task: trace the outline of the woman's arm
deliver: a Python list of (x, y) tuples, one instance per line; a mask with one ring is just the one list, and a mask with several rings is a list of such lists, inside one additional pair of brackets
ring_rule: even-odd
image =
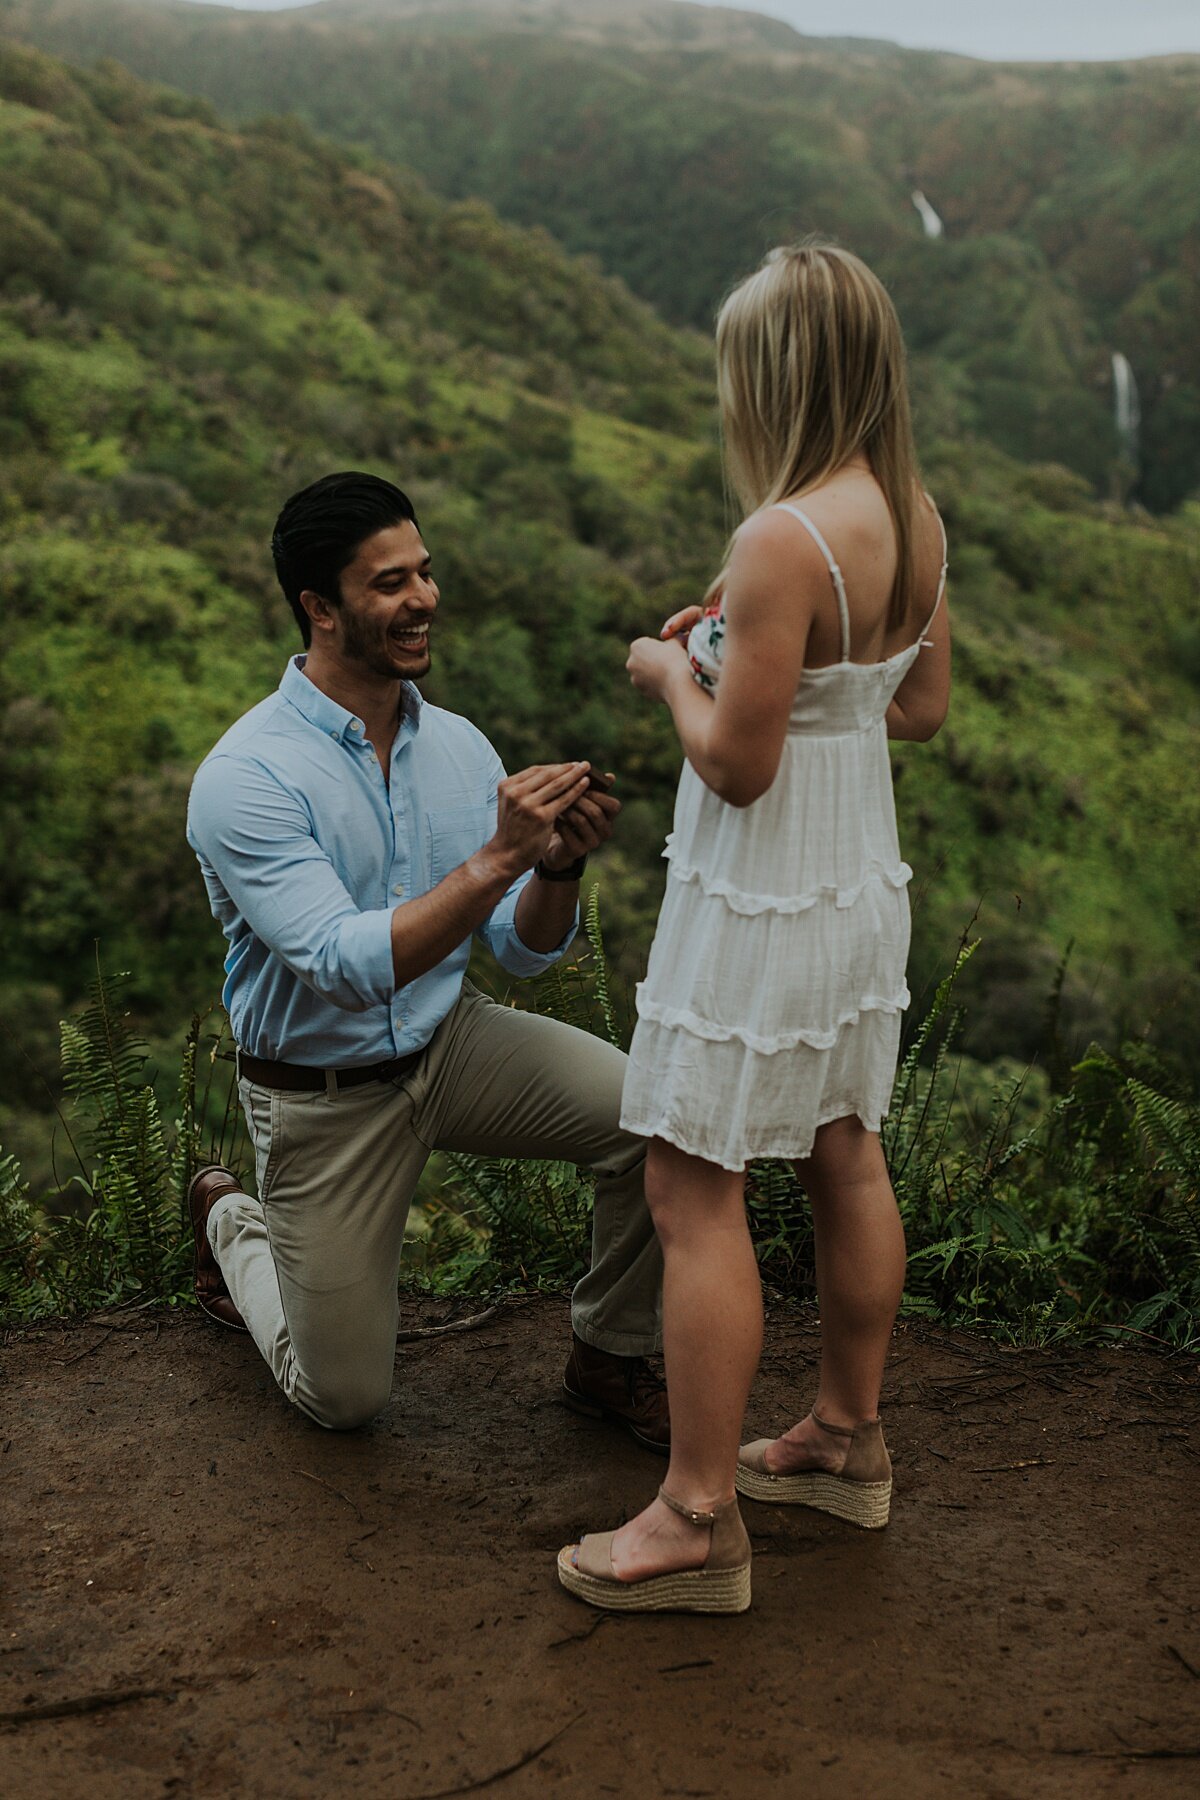
[(794, 695), (801, 675), (816, 598), (828, 576), (819, 553), (808, 554), (791, 524), (770, 513), (754, 514), (738, 533), (725, 586), (726, 633), (720, 683), (714, 699), (693, 681), (685, 648), (677, 641), (636, 640), (627, 665), (635, 686), (669, 705), (685, 754), (703, 781), (727, 803), (744, 808), (768, 790), (778, 770)]
[(887, 734), (891, 740), (928, 742), (941, 727), (948, 713), (951, 681), (951, 634), (947, 597), (944, 593), (926, 633), (917, 659), (895, 694), (886, 714)]

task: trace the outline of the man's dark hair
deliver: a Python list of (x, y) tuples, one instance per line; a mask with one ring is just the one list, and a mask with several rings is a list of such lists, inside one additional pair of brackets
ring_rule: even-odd
[(416, 518), (412, 503), (400, 489), (380, 477), (353, 471), (329, 474), (289, 498), (277, 519), (272, 539), (272, 553), (278, 580), (298, 623), (305, 647), (311, 645), (311, 622), (299, 596), (308, 589), (316, 593), (333, 606), (341, 603), (340, 577), (364, 541), (377, 532)]

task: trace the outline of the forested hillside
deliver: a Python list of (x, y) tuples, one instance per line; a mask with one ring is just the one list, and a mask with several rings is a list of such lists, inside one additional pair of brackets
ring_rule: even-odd
[[(926, 408), (931, 430), (981, 434), (1021, 460), (1062, 460), (1103, 491), (1130, 492), (1156, 511), (1172, 507), (1200, 486), (1200, 58), (1094, 66), (1005, 66), (851, 40), (803, 39), (778, 22), (659, 0), (499, 0), (473, 6), (444, 0), (330, 0), (292, 12), (254, 15), (170, 0), (0, 0), (5, 28), (73, 58), (110, 53), (142, 73), (205, 95), (234, 117), (296, 112), (323, 131), (418, 169), (441, 194), (484, 197), (515, 222), (544, 225), (571, 250), (593, 254), (672, 320), (707, 328), (720, 293), (773, 242), (811, 229), (831, 233), (873, 259), (893, 286), (913, 349), (927, 361)], [(1113, 353), (1127, 357), (1142, 391), (1138, 465), (1113, 430)], [(944, 221), (944, 237), (926, 240), (912, 197), (919, 190)]]
[[(0, 894), (6, 925), (0, 997), (0, 1136), (38, 1169), (46, 1135), (20, 1123), (43, 1105), (57, 1019), (80, 995), (99, 938), (107, 964), (133, 968), (141, 1012), (165, 1036), (218, 990), (222, 947), (183, 836), (183, 803), (193, 766), (220, 731), (276, 681), (294, 631), (271, 575), (266, 541), (278, 503), (303, 482), (337, 465), (374, 467), (412, 490), (444, 591), (432, 696), (478, 720), (512, 766), (552, 754), (598, 755), (619, 770), (627, 808), (619, 840), (599, 862), (609, 940), (622, 975), (640, 973), (656, 908), (677, 756), (665, 719), (631, 694), (622, 670), (625, 642), (701, 591), (719, 556), (726, 523), (713, 433), (710, 352), (699, 337), (670, 330), (621, 286), (474, 203), (442, 203), (414, 177), (318, 139), (295, 121), (229, 128), (204, 103), (144, 85), (114, 65), (84, 73), (11, 42), (0, 44), (0, 617)], [(1035, 1050), (1056, 962), (1073, 939), (1064, 1017), (1075, 1034), (1149, 1027), (1178, 1051), (1195, 1056), (1197, 893), (1184, 849), (1195, 843), (1200, 515), (1133, 520), (1095, 502), (1077, 477), (929, 434), (926, 472), (947, 516), (959, 626), (959, 687), (950, 728), (932, 745), (897, 752), (902, 835), (918, 876), (914, 987), (941, 972), (979, 902), (983, 935), (966, 1043), (980, 1057)]]

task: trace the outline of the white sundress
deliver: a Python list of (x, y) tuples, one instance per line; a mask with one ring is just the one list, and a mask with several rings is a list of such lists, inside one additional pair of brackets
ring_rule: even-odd
[[(807, 528), (826, 559), (838, 602), (843, 660), (801, 673), (778, 772), (769, 790), (746, 809), (726, 804), (684, 763), (667, 847), (668, 879), (645, 979), (637, 988), (637, 1018), (623, 1090), (621, 1127), (637, 1135), (661, 1138), (698, 1157), (737, 1172), (755, 1157), (805, 1158), (820, 1125), (853, 1114), (876, 1132), (889, 1106), (898, 1057), (901, 1015), (910, 998), (905, 978), (910, 932), (907, 886), (913, 872), (899, 852), (885, 716), (894, 694), (920, 654), (946, 583), (946, 540), (936, 602), (918, 640), (878, 664), (850, 661), (850, 620), (843, 575), (822, 533), (798, 506), (779, 503)], [(696, 680), (711, 691), (719, 682), (725, 613), (718, 602), (691, 631), (688, 647)]]

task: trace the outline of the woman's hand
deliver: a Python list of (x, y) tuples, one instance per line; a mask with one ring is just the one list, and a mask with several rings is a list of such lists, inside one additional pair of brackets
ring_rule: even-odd
[(660, 637), (665, 640), (686, 637), (703, 616), (703, 608), (698, 605), (692, 605), (673, 614), (665, 623), (660, 633)]
[(665, 701), (673, 682), (690, 667), (685, 646), (676, 637), (666, 642), (642, 636), (631, 644), (626, 666), (633, 685), (640, 692), (655, 700)]

